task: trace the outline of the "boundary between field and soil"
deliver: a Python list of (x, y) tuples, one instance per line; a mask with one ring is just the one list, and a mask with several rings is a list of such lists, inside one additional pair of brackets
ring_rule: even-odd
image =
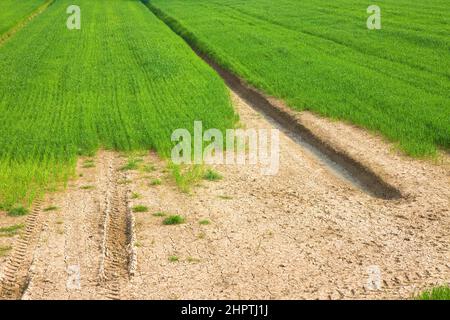
[[(99, 248), (100, 260), (98, 271), (98, 287), (101, 293), (101, 297), (113, 300), (121, 300), (124, 283), (135, 277), (137, 271), (136, 224), (130, 201), (131, 191), (127, 185), (120, 182), (128, 180), (128, 174), (120, 169), (122, 164), (120, 159), (114, 156), (109, 156), (107, 167), (107, 184), (101, 188), (103, 199), (95, 198), (95, 201), (104, 202), (100, 213), (102, 222), (98, 227), (102, 238)], [(40, 199), (35, 202), (32, 212), (28, 216), (25, 223), (25, 231), (22, 237), (17, 240), (12, 253), (8, 260), (0, 271), (0, 299), (15, 300), (23, 299), (27, 294), (30, 285), (33, 281), (33, 270), (36, 259), (35, 253), (39, 243), (42, 232), (47, 226), (48, 215), (43, 210), (48, 199)], [(94, 215), (94, 211), (90, 213)]]
[(23, 29), (30, 22), (36, 17), (42, 13), (51, 5), (56, 1), (54, 0), (48, 0), (45, 2), (26, 17), (20, 21), (14, 26), (10, 29), (4, 33), (0, 35), (0, 46), (1, 46), (19, 31)]
[(120, 172), (116, 159), (112, 159), (108, 166), (108, 183), (104, 201), (105, 207), (103, 214), (103, 238), (101, 247), (102, 251), (99, 274), (102, 280), (106, 290), (106, 297), (113, 300), (119, 300), (121, 296), (121, 279), (127, 279), (134, 274), (136, 267), (136, 251), (134, 247), (135, 240), (134, 226), (130, 209), (129, 196), (131, 192), (125, 185), (119, 183), (119, 180), (128, 180), (126, 172)]
[(196, 54), (215, 70), (224, 79), (225, 83), (254, 109), (272, 120), (288, 133), (290, 137), (304, 148), (308, 149), (320, 159), (332, 171), (358, 189), (374, 197), (389, 200), (402, 198), (403, 196), (399, 189), (387, 182), (368, 166), (350, 156), (347, 152), (336, 147), (315, 133), (312, 129), (298, 119), (297, 114), (289, 108), (282, 102), (268, 96), (259, 90), (251, 86), (242, 79), (213, 59), (199, 47), (197, 38), (177, 21), (146, 0), (140, 0), (157, 17), (186, 42)]
[(33, 253), (36, 247), (39, 236), (46, 216), (41, 214), (42, 212), (42, 200), (38, 200), (35, 204), (34, 208), (27, 218), (25, 223), (26, 227), (23, 237), (19, 238), (14, 246), (14, 250), (7, 263), (4, 270), (4, 274), (0, 276), (0, 299), (20, 299), (28, 286), (29, 280), (29, 270), (33, 261)]

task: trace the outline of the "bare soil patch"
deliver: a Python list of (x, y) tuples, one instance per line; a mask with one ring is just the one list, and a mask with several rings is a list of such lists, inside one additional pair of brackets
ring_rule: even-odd
[[(397, 187), (403, 195), (401, 199), (384, 200), (365, 193), (335, 175), (323, 164), (284, 133), (280, 134), (280, 170), (277, 176), (263, 176), (258, 165), (223, 165), (214, 167), (224, 178), (219, 181), (203, 181), (188, 194), (180, 192), (166, 168), (167, 163), (151, 152), (142, 159), (151, 170), (120, 171), (126, 160), (115, 153), (102, 151), (94, 160), (95, 166), (86, 169), (81, 159), (77, 171), (83, 175), (70, 183), (66, 192), (51, 194), (43, 201), (41, 208), (54, 206), (59, 209), (46, 212), (39, 210), (43, 228), (36, 242), (36, 248), (27, 256), (31, 262), (23, 299), (252, 299), (353, 299), (410, 298), (425, 287), (450, 282), (450, 211), (450, 169), (448, 156), (443, 155), (439, 163), (415, 160), (402, 156), (381, 139), (350, 125), (321, 118), (309, 113), (297, 113), (298, 117), (315, 135), (344, 151)], [(272, 124), (233, 93), (233, 99), (246, 128), (272, 128)], [(182, 224), (166, 225), (162, 221), (173, 214), (186, 218)], [(380, 270), (380, 288), (373, 291), (373, 270)], [(130, 208), (138, 206), (148, 209), (133, 213)], [(8, 260), (4, 259), (0, 269), (4, 270)]]
[(77, 171), (83, 176), (71, 182), (66, 192), (50, 195), (45, 201), (47, 206), (53, 206), (58, 209), (40, 213), (47, 216), (47, 222), (40, 235), (37, 247), (33, 254), (33, 262), (29, 271), (29, 285), (23, 296), (24, 299), (121, 299), (121, 281), (128, 281), (128, 272), (126, 215), (128, 186), (120, 183), (126, 174), (120, 170), (125, 160), (116, 153), (101, 151), (93, 161), (94, 165), (83, 166), (84, 159), (80, 160)]
[[(152, 154), (148, 160), (159, 168), (151, 177), (135, 173), (131, 190), (140, 194), (141, 198), (132, 201), (149, 207), (149, 212), (136, 214), (138, 249), (138, 271), (129, 288), (129, 298), (172, 299), (273, 299), (410, 298), (421, 289), (434, 284), (446, 283), (450, 280), (449, 247), (449, 168), (446, 164), (436, 165), (407, 158), (393, 152), (390, 146), (372, 135), (348, 125), (319, 118), (309, 113), (297, 114), (318, 135), (341, 148), (400, 188), (405, 195), (402, 199), (382, 200), (363, 193), (334, 175), (305, 150), (283, 134), (281, 138), (281, 167), (278, 176), (262, 176), (257, 166), (218, 166), (214, 168), (225, 176), (221, 182), (203, 182), (191, 195), (180, 193), (162, 171), (166, 164)], [(271, 128), (270, 123), (234, 94), (233, 96), (243, 123), (249, 128)], [(187, 223), (174, 226), (162, 225), (162, 217), (152, 215), (159, 212), (183, 215)], [(381, 290), (373, 290), (373, 268), (380, 270)], [(162, 185), (149, 186), (147, 181), (154, 178), (162, 179)], [(211, 223), (204, 226), (198, 222), (207, 218)]]

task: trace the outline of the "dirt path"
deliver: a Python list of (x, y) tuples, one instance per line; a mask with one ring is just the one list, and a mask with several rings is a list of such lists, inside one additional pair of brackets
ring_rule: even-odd
[[(219, 182), (205, 182), (191, 195), (181, 194), (165, 177), (161, 170), (165, 165), (153, 155), (147, 161), (156, 164), (159, 169), (150, 177), (134, 173), (132, 190), (142, 195), (132, 203), (148, 205), (149, 213), (136, 213), (138, 248), (138, 270), (128, 289), (130, 298), (168, 299), (273, 299), (409, 298), (419, 290), (430, 285), (450, 282), (449, 220), (449, 172), (447, 166), (434, 166), (424, 162), (408, 160), (392, 153), (386, 144), (356, 128), (304, 114), (301, 119), (320, 129), (317, 133), (340, 141), (341, 146), (378, 170), (405, 193), (406, 199), (385, 201), (364, 194), (333, 175), (310, 154), (285, 135), (281, 135), (281, 150), (280, 171), (277, 176), (262, 176), (258, 166), (216, 166), (225, 178)], [(234, 95), (241, 119), (247, 128), (271, 128), (269, 122)], [(184, 215), (187, 219), (186, 224), (175, 226), (163, 226), (162, 218), (153, 216), (156, 211)], [(148, 186), (152, 178), (163, 179), (160, 186)], [(206, 218), (212, 223), (203, 226), (198, 222)]]
[(41, 231), (42, 226), (45, 221), (46, 217), (41, 214), (42, 206), (42, 202), (39, 201), (22, 225), (25, 230), (16, 241), (10, 259), (3, 265), (4, 269), (0, 277), (0, 298), (5, 299), (19, 299), (26, 288), (29, 280), (29, 269), (32, 262), (33, 253), (36, 248), (36, 243)]
[(120, 281), (128, 281), (127, 267), (126, 234), (127, 186), (121, 181), (127, 178), (119, 169), (125, 160), (110, 152), (100, 152), (95, 161), (95, 168), (83, 168), (83, 161), (79, 164), (78, 171), (84, 175), (71, 184), (65, 194), (54, 194), (47, 201), (48, 205), (58, 206), (57, 210), (42, 214), (48, 214), (48, 222), (40, 236), (39, 243), (33, 257), (33, 263), (30, 270), (30, 283), (22, 298), (27, 299), (120, 299)]
[[(311, 114), (303, 113), (297, 116), (321, 138), (330, 142), (371, 168), (399, 189), (404, 196), (400, 199), (384, 200), (367, 195), (335, 175), (308, 151), (301, 147), (284, 133), (280, 135), (280, 170), (277, 176), (263, 176), (259, 166), (245, 165), (215, 166), (224, 177), (222, 181), (212, 182), (204, 181), (189, 194), (181, 193), (167, 171), (165, 162), (152, 153), (142, 158), (150, 170), (120, 171), (126, 160), (115, 153), (101, 151), (95, 159), (93, 168), (81, 159), (76, 171), (83, 175), (69, 184), (67, 192), (51, 194), (36, 210), (39, 223), (30, 236), (24, 251), (22, 241), (17, 239), (11, 261), (3, 266), (10, 284), (22, 286), (23, 299), (240, 299), (276, 299), (409, 298), (424, 287), (450, 282), (450, 171), (448, 158), (444, 157), (440, 165), (409, 159), (397, 154), (380, 139), (352, 126), (319, 118)], [(241, 121), (248, 128), (273, 128), (272, 124), (233, 93)], [(164, 217), (153, 215), (161, 212), (167, 215), (178, 214), (187, 218), (185, 224), (169, 226), (161, 224)], [(149, 208), (149, 212), (131, 213), (130, 207), (143, 204)], [(11, 278), (10, 266), (22, 268), (17, 278)], [(58, 210), (43, 212), (47, 206), (57, 206)], [(14, 289), (9, 298), (21, 298)], [(199, 224), (206, 219), (210, 224)], [(159, 179), (161, 184), (151, 182)]]
[(116, 172), (118, 167), (117, 164), (110, 163), (108, 173), (108, 182), (106, 190), (103, 227), (102, 254), (100, 269), (100, 276), (106, 285), (106, 296), (111, 299), (120, 299), (121, 281), (128, 281), (128, 263), (129, 256), (127, 247), (128, 243), (127, 228), (128, 197), (129, 191), (126, 185), (127, 174), (123, 172), (120, 174)]

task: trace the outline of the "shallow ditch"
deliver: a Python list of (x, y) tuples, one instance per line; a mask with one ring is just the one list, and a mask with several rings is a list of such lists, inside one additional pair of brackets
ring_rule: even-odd
[(210, 58), (195, 47), (190, 38), (188, 32), (181, 32), (182, 28), (175, 20), (167, 16), (158, 9), (153, 7), (151, 4), (147, 4), (148, 8), (161, 20), (178, 35), (191, 47), (193, 51), (214, 69), (224, 80), (229, 87), (234, 91), (253, 108), (264, 115), (274, 126), (285, 133), (297, 143), (312, 154), (318, 161), (326, 166), (330, 171), (356, 188), (374, 197), (388, 200), (402, 198), (401, 192), (398, 189), (386, 182), (372, 170), (343, 152), (335, 148), (327, 142), (322, 140), (297, 120), (293, 114), (285, 108), (281, 108), (273, 103), (262, 93), (248, 85), (238, 77), (229, 71), (223, 68)]

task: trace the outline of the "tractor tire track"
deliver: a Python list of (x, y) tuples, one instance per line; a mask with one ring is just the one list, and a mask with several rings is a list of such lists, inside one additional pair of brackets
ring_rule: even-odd
[(39, 7), (27, 17), (21, 21), (17, 23), (14, 27), (4, 33), (0, 35), (0, 46), (1, 46), (18, 32), (28, 25), (33, 19), (45, 11), (49, 6), (53, 4), (55, 0), (48, 0), (43, 4)]
[[(151, 212), (167, 212), (185, 215), (186, 224), (168, 229), (159, 219), (147, 214), (135, 214), (139, 226), (137, 235), (139, 240), (138, 252), (140, 261), (138, 275), (127, 290), (137, 299), (373, 299), (410, 299), (426, 288), (448, 283), (450, 274), (448, 195), (448, 169), (390, 155), (390, 148), (364, 132), (342, 124), (316, 120), (316, 126), (326, 129), (329, 135), (339, 138), (344, 150), (353, 149), (357, 159), (374, 158), (409, 197), (389, 201), (369, 196), (351, 188), (332, 175), (305, 150), (282, 131), (280, 139), (280, 170), (278, 175), (268, 177), (261, 174), (259, 166), (219, 165), (214, 168), (225, 175), (221, 183), (206, 183), (188, 195), (181, 194), (168, 183), (149, 188), (138, 182), (139, 173), (132, 174), (133, 188), (142, 198), (133, 204), (145, 204)], [(273, 128), (273, 123), (263, 116), (236, 93), (231, 92), (233, 102), (243, 124), (249, 128)], [(154, 154), (144, 160), (154, 164), (161, 169), (154, 175), (161, 177), (166, 163)], [(202, 226), (197, 222), (207, 217), (212, 223), (208, 226)], [(173, 256), (178, 257), (178, 264), (169, 260)]]
[(130, 261), (135, 261), (135, 257), (130, 258), (132, 244), (129, 243), (133, 233), (131, 229), (134, 224), (129, 222), (130, 212), (128, 201), (128, 197), (129, 191), (124, 182), (127, 178), (126, 172), (120, 172), (115, 164), (116, 160), (114, 159), (110, 162), (108, 174), (108, 186), (105, 198), (102, 249), (102, 256), (100, 268), (100, 276), (103, 281), (103, 285), (105, 292), (105, 296), (109, 299), (117, 300), (121, 298), (121, 283), (128, 280), (128, 276)]
[[(62, 193), (51, 195), (47, 204), (55, 206), (57, 210), (45, 213), (48, 221), (39, 238), (38, 245), (35, 250), (29, 278), (29, 283), (22, 299), (38, 300), (47, 299), (77, 300), (82, 299), (123, 299), (128, 297), (122, 291), (136, 268), (137, 259), (135, 247), (134, 218), (128, 201), (130, 192), (127, 183), (127, 172), (120, 170), (124, 160), (116, 153), (103, 151), (99, 151), (97, 158), (90, 160), (96, 164), (91, 168), (85, 168), (81, 158), (77, 169), (81, 177), (75, 181), (71, 181), (68, 190)], [(13, 299), (21, 298), (17, 294)]]
[(383, 174), (374, 170), (365, 163), (359, 161), (351, 156), (344, 150), (340, 150), (317, 134), (305, 123), (299, 120), (296, 113), (281, 102), (269, 97), (246, 82), (232, 72), (224, 68), (216, 61), (198, 47), (195, 35), (185, 30), (179, 22), (151, 4), (147, 4), (148, 8), (164, 23), (190, 46), (192, 50), (221, 76), (225, 83), (254, 109), (269, 119), (276, 128), (285, 132), (293, 140), (303, 148), (308, 150), (315, 155), (316, 159), (327, 166), (328, 170), (361, 191), (374, 197), (389, 200), (402, 198), (403, 196), (400, 190), (389, 182), (385, 180)]
[(0, 281), (0, 299), (20, 299), (27, 287), (29, 282), (29, 271), (33, 261), (33, 255), (45, 216), (41, 214), (42, 201), (37, 200), (34, 208), (26, 220), (26, 228), (24, 234), (17, 242), (14, 247), (14, 250), (8, 262), (5, 267), (4, 275)]

